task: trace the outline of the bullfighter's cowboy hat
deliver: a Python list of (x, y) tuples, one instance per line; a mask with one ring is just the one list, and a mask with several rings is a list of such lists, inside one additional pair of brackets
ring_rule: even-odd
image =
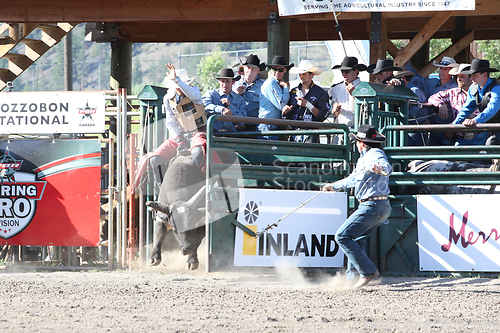
[(471, 64), (463, 63), (456, 67), (452, 68), (449, 72), (450, 75), (467, 74), (463, 72), (469, 70), (470, 70)]
[(271, 68), (276, 66), (285, 67), (288, 69), (294, 67), (294, 63), (287, 65), (287, 62), (284, 56), (279, 55), (275, 55), (273, 59), (271, 63), (272, 64), (267, 64), (267, 68)]
[(367, 66), (363, 64), (358, 64), (358, 59), (355, 57), (348, 57), (346, 56), (340, 65), (336, 65), (332, 67), (332, 69), (347, 70), (351, 70), (365, 71), (367, 68)]
[(305, 73), (310, 72), (316, 75), (321, 75), (323, 71), (319, 68), (314, 66), (312, 62), (309, 60), (301, 60), (298, 67), (291, 68), (290, 73), (293, 74), (301, 74)]
[(366, 142), (371, 143), (381, 143), (385, 142), (386, 138), (383, 135), (376, 131), (375, 127), (373, 125), (363, 124), (365, 125), (360, 125), (356, 134), (352, 133), (349, 134), (349, 139), (350, 137), (351, 142), (358, 141)]
[(392, 71), (403, 71), (404, 69), (400, 67), (397, 67), (393, 65), (393, 60), (391, 59), (378, 59), (376, 64), (370, 64), (367, 69), (367, 71), (371, 74), (377, 74), (381, 72)]
[(239, 80), (241, 76), (239, 75), (235, 75), (235, 74), (231, 68), (225, 68), (221, 69), (218, 75), (215, 75), (214, 73), (214, 78), (219, 79), (217, 80), (228, 78), (234, 80)]
[[(175, 89), (179, 87), (177, 83), (173, 80), (170, 80), (167, 75), (164, 80), (164, 86), (168, 89), (167, 93), (166, 98), (169, 99), (173, 98), (175, 94)], [(180, 81), (181, 81), (189, 85), (190, 84), (194, 81), (194, 77), (190, 78), (186, 69), (177, 69), (176, 72), (176, 76), (179, 77)]]
[(466, 70), (462, 71), (462, 74), (470, 74), (486, 72), (498, 72), (499, 70), (495, 68), (491, 68), (490, 65), (489, 61), (485, 59), (473, 59), (471, 63), (471, 66), (469, 70)]
[(444, 56), (440, 62), (439, 60), (439, 62), (435, 60), (433, 61), (433, 65), (439, 67), (447, 67), (454, 68), (459, 66), (459, 65), (453, 58)]

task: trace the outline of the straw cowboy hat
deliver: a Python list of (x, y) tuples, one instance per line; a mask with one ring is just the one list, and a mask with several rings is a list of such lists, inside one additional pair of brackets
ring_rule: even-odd
[(414, 76), (416, 75), (412, 72), (408, 71), (395, 71), (393, 72), (394, 78), (396, 78), (397, 79), (408, 76)]
[(332, 67), (332, 69), (347, 70), (354, 70), (363, 71), (367, 70), (367, 66), (363, 64), (358, 64), (358, 59), (355, 57), (345, 57), (340, 65), (336, 65)]
[[(168, 89), (166, 97), (169, 99), (173, 98), (175, 95), (175, 88), (179, 88), (178, 84), (173, 81), (175, 80), (170, 80), (167, 75), (164, 80), (164, 86)], [(189, 85), (190, 84), (194, 81), (194, 77), (190, 78), (186, 69), (177, 69), (176, 72), (177, 77), (183, 82)]]
[(393, 65), (393, 60), (391, 59), (378, 59), (376, 64), (370, 64), (367, 69), (367, 71), (371, 74), (377, 74), (381, 72), (392, 71), (403, 71), (404, 69), (400, 67), (397, 67)]
[(467, 74), (463, 71), (470, 70), (471, 64), (470, 64), (463, 63), (458, 66), (460, 67), (455, 67), (450, 70), (449, 73), (450, 75)]
[(267, 64), (267, 68), (271, 68), (275, 66), (280, 66), (285, 67), (288, 69), (294, 67), (294, 63), (287, 65), (287, 62), (284, 56), (278, 55), (276, 55), (273, 59), (271, 63), (272, 64)]
[(363, 124), (365, 125), (360, 125), (356, 134), (352, 133), (348, 134), (351, 141), (352, 142), (356, 141), (360, 141), (372, 143), (381, 143), (385, 142), (386, 138), (383, 135), (376, 131), (375, 127), (373, 125)]
[(447, 67), (454, 68), (459, 66), (459, 65), (453, 58), (444, 56), (441, 61), (437, 62), (436, 60), (433, 61), (433, 65), (439, 67)]
[(470, 74), (486, 72), (498, 72), (499, 70), (495, 68), (491, 68), (490, 65), (489, 61), (485, 59), (476, 59), (472, 60), (470, 69), (462, 71), (462, 74)]
[(312, 62), (309, 60), (304, 60), (300, 61), (299, 66), (297, 67), (292, 68), (290, 71), (291, 74), (301, 74), (309, 72), (313, 73), (315, 75), (321, 75), (323, 71), (319, 68), (314, 66)]
[(231, 68), (225, 68), (221, 69), (218, 75), (215, 75), (214, 73), (214, 78), (219, 79), (217, 80), (228, 78), (234, 80), (239, 80), (241, 76), (239, 75), (235, 75), (235, 74)]

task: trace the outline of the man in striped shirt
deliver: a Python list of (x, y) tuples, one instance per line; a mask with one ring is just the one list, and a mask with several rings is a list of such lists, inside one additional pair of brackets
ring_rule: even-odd
[[(452, 123), (461, 109), (467, 98), (467, 93), (470, 85), (472, 84), (471, 75), (461, 73), (464, 71), (470, 69), (470, 64), (460, 64), (459, 68), (452, 68), (449, 73), (449, 74), (457, 76), (457, 81), (458, 87), (442, 91), (432, 95), (429, 97), (428, 102), (437, 108), (438, 108), (438, 117), (447, 123)], [(440, 145), (454, 145), (457, 140), (462, 141), (464, 133), (447, 132), (445, 133), (433, 133), (436, 134), (429, 139), (429, 145), (433, 146)]]

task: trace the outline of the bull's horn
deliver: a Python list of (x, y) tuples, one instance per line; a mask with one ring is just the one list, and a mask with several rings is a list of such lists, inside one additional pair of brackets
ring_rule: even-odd
[(146, 205), (147, 206), (154, 210), (159, 211), (169, 216), (171, 215), (171, 210), (169, 205), (162, 204), (158, 202), (150, 201), (149, 201), (145, 203)]
[(201, 187), (196, 194), (194, 194), (192, 198), (188, 200), (186, 204), (193, 208), (195, 208), (198, 204), (200, 200), (204, 197), (205, 191), (206, 186), (205, 185)]

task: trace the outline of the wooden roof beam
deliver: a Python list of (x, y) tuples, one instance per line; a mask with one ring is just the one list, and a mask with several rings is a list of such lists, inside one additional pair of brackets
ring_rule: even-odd
[(406, 64), (415, 54), (434, 34), (451, 16), (453, 12), (449, 11), (445, 11), (441, 12), (438, 12), (414, 38), (410, 42), (404, 49), (394, 60), (394, 66), (400, 66)]

